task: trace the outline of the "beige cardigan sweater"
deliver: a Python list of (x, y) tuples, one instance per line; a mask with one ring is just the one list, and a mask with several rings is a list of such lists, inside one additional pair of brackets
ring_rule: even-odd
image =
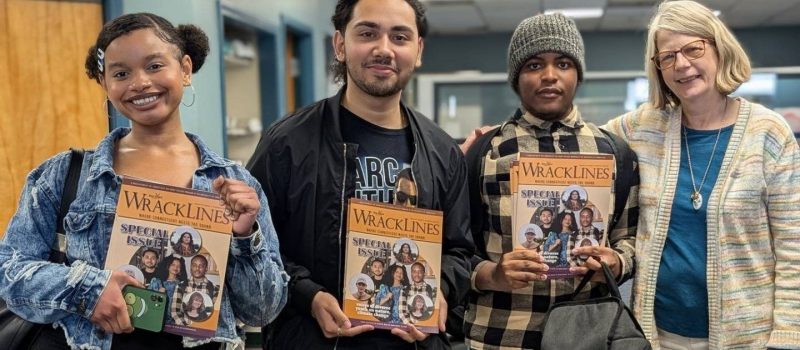
[[(707, 225), (707, 276), (710, 349), (763, 349), (767, 347), (786, 349), (800, 349), (800, 150), (790, 128), (783, 117), (768, 109), (740, 98), (739, 113), (721, 166), (720, 173), (708, 200)], [(636, 247), (636, 273), (634, 285), (634, 312), (655, 349), (660, 349), (653, 312), (656, 282), (663, 248), (669, 224), (680, 164), (681, 140), (680, 136), (681, 116), (680, 109), (657, 110), (645, 103), (634, 111), (612, 120), (604, 127), (627, 140), (639, 159), (641, 182), (639, 194), (640, 214)]]

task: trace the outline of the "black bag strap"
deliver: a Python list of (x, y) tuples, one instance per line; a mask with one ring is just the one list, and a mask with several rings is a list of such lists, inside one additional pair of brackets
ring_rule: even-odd
[(499, 133), (502, 127), (498, 127), (477, 138), (466, 154), (466, 159), (468, 170), (468, 184), (470, 205), (471, 229), (474, 243), (478, 250), (482, 251), (484, 256), (488, 256), (485, 251), (486, 247), (485, 240), (483, 234), (485, 209), (481, 199), (481, 192), (482, 186), (480, 178), (483, 165), (483, 160), (490, 146), (492, 138)]
[(632, 182), (632, 176), (634, 173), (633, 165), (635, 161), (633, 158), (635, 155), (624, 140), (610, 132), (604, 129), (600, 129), (610, 142), (609, 143), (615, 156), (616, 166), (615, 189), (615, 205), (613, 215), (609, 226), (608, 227), (609, 232), (613, 230), (617, 225), (621, 217), (627, 203), (630, 192), (630, 186)]
[[(616, 167), (615, 188), (615, 203), (614, 210), (611, 221), (608, 227), (609, 232), (613, 230), (618, 224), (627, 203), (630, 192), (630, 186), (633, 182), (634, 168), (634, 164), (636, 161), (635, 155), (626, 142), (614, 134), (606, 130), (601, 128), (604, 135), (609, 139), (609, 143), (615, 156)], [(601, 262), (609, 289), (611, 295), (621, 299), (618, 285), (606, 263)], [(590, 269), (584, 276), (569, 300), (573, 300), (588, 283), (596, 271)]]
[[(621, 300), (621, 294), (617, 283), (610, 268), (606, 263), (601, 261), (601, 263), (607, 286), (609, 290), (610, 295), (617, 298)], [(584, 276), (580, 282), (578, 286), (570, 298), (570, 300), (574, 300), (580, 292), (588, 283), (596, 271), (590, 269)]]
[(71, 154), (69, 168), (64, 183), (59, 211), (57, 217), (56, 239), (53, 244), (49, 258), (49, 262), (60, 263), (66, 262), (66, 233), (63, 225), (64, 219), (69, 210), (70, 205), (74, 200), (77, 194), (84, 156), (84, 150), (80, 148), (71, 148)]

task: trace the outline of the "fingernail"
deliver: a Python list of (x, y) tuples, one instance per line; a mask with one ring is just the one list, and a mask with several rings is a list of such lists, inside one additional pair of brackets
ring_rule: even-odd
[(545, 271), (549, 271), (549, 266), (547, 265), (545, 265), (543, 269)]
[(541, 280), (547, 280), (548, 276), (547, 278), (547, 275), (542, 275), (540, 276)]

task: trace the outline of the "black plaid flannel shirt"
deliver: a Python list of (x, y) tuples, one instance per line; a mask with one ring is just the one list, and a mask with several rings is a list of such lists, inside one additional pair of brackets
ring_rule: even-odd
[[(512, 250), (510, 178), (509, 173), (510, 165), (519, 152), (587, 153), (613, 153), (610, 140), (594, 125), (583, 122), (576, 107), (569, 115), (561, 121), (549, 122), (536, 118), (528, 113), (518, 113), (502, 126), (500, 131), (491, 141), (490, 149), (473, 151), (481, 152), (482, 160), (479, 182), (481, 199), (486, 209), (483, 219), (483, 232), (473, 232), (474, 235), (482, 234), (486, 246), (478, 247), (473, 261), (473, 271), (478, 271), (487, 260), (498, 262), (502, 254)], [(539, 348), (544, 318), (551, 304), (564, 300), (572, 294), (581, 278), (538, 281), (510, 293), (477, 290), (475, 286), (475, 272), (472, 277), (473, 285), (465, 318), (465, 332), (468, 346), (473, 349), (498, 349)], [(618, 223), (609, 236), (610, 245), (618, 254), (622, 263), (622, 281), (631, 278), (638, 211), (637, 203), (639, 179), (638, 168), (631, 178), (630, 192), (626, 206)], [(604, 295), (607, 289), (601, 284), (590, 283), (578, 299)], [(563, 336), (581, 336), (578, 334), (566, 334)]]

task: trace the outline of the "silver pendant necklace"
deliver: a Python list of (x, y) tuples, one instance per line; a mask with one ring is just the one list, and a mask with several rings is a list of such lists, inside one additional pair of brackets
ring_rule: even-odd
[[(700, 184), (699, 189), (695, 184), (695, 178), (693, 172), (693, 167), (691, 162), (690, 149), (685, 125), (681, 125), (683, 133), (687, 156), (688, 163), (693, 190), (693, 191), (690, 197), (693, 209), (697, 211), (703, 206), (703, 196), (700, 191), (705, 183), (711, 164), (713, 160), (722, 129), (722, 126), (718, 131), (712, 152)], [(725, 118), (725, 113), (727, 109), (727, 96), (725, 99), (725, 105), (723, 111), (723, 121)]]

